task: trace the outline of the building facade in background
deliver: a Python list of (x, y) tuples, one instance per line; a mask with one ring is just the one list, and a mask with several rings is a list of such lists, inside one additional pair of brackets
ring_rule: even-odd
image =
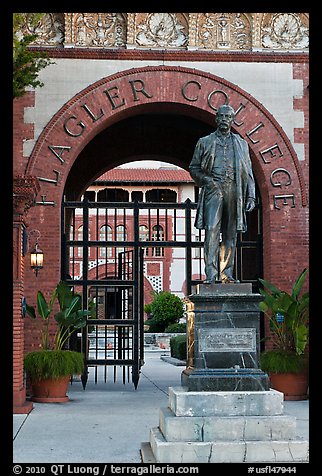
[[(151, 167), (156, 162), (149, 162), (150, 168), (125, 168), (119, 167), (106, 172), (91, 185), (81, 198), (98, 203), (103, 202), (121, 202), (125, 203), (137, 201), (144, 203), (182, 203), (186, 200), (195, 201), (195, 185), (188, 171), (172, 166), (155, 168)], [(96, 249), (90, 249), (90, 262), (91, 274), (95, 275), (96, 267), (101, 268), (102, 275), (112, 277), (117, 275), (118, 253), (126, 250), (125, 246), (116, 247), (108, 246), (109, 242), (116, 241), (134, 240), (133, 215), (127, 211), (124, 219), (124, 210), (119, 210), (116, 216), (113, 209), (109, 209), (106, 214), (105, 208), (99, 208), (97, 213), (89, 217), (89, 236), (105, 244), (96, 253)], [(153, 298), (153, 292), (170, 291), (183, 298), (187, 294), (185, 284), (185, 254), (183, 249), (157, 246), (147, 246), (143, 249), (144, 303), (150, 303)], [(177, 240), (184, 239), (184, 210), (144, 210), (140, 213), (139, 235), (140, 242), (173, 240), (175, 226)], [(82, 252), (80, 248), (77, 258), (73, 256), (70, 276), (74, 279), (79, 279), (82, 275)], [(203, 253), (198, 249), (193, 252), (193, 275), (202, 279), (205, 274), (199, 274), (200, 262), (203, 258)], [(76, 239), (82, 236), (83, 225), (82, 220), (82, 212), (76, 217), (75, 230), (70, 230)], [(199, 239), (199, 230), (195, 230), (195, 239)], [(100, 275), (99, 268), (96, 273)]]

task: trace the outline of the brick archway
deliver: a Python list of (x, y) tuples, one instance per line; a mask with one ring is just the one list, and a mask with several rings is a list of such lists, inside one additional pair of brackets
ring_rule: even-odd
[[(102, 130), (125, 118), (141, 113), (170, 111), (174, 113), (178, 111), (212, 124), (215, 111), (220, 104), (228, 101), (237, 111), (235, 130), (248, 141), (253, 154), (258, 160), (254, 160), (255, 173), (259, 175), (261, 171), (267, 179), (280, 163), (278, 159), (283, 157), (283, 169), (287, 170), (288, 179), (284, 176), (284, 182), (288, 183), (289, 179), (298, 181), (300, 203), (305, 207), (307, 201), (304, 181), (295, 151), (283, 130), (274, 118), (257, 100), (237, 86), (215, 75), (188, 68), (165, 66), (132, 69), (121, 72), (100, 80), (77, 94), (61, 108), (44, 129), (37, 142), (26, 167), (26, 174), (39, 176), (53, 181), (46, 184), (64, 185), (70, 169), (84, 147)], [(49, 178), (48, 171), (54, 172)], [(280, 169), (273, 175), (281, 173)], [(43, 182), (42, 191), (45, 186)]]
[[(264, 277), (286, 287), (308, 263), (308, 226), (303, 228), (308, 221), (307, 192), (300, 165), (290, 140), (271, 114), (256, 99), (236, 85), (214, 75), (198, 70), (174, 66), (157, 66), (127, 70), (102, 79), (75, 95), (51, 119), (39, 137), (24, 171), (26, 176), (37, 177), (40, 185), (36, 199), (37, 204), (28, 211), (28, 220), (41, 234), (41, 245), (46, 257), (40, 283), (29, 268), (25, 267), (24, 293), (27, 300), (32, 301), (39, 286), (47, 297), (60, 278), (61, 262), (61, 205), (66, 183), (73, 167), (77, 167), (79, 157), (101, 132), (122, 121), (141, 114), (177, 114), (213, 126), (216, 108), (224, 102), (229, 102), (237, 112), (234, 130), (248, 141), (255, 175), (262, 199), (263, 227)], [(16, 366), (18, 395), (15, 402), (24, 407), (24, 389), (20, 390), (23, 367), (20, 351)], [(25, 349), (29, 350), (34, 338), (30, 323), (25, 321)], [(78, 177), (85, 183), (96, 178), (98, 170), (91, 176), (80, 167)], [(188, 167), (192, 155), (187, 154), (183, 167)], [(14, 328), (19, 339), (23, 329)], [(114, 163), (108, 163), (105, 170), (114, 167)]]
[[(216, 108), (224, 102), (229, 102), (237, 112), (234, 130), (249, 142), (255, 176), (261, 193), (263, 206), (264, 270), (267, 278), (273, 278), (274, 260), (286, 258), (289, 252), (295, 275), (299, 266), (294, 260), (293, 250), (285, 250), (285, 243), (288, 237), (294, 242), (294, 237), (298, 232), (296, 223), (303, 222), (303, 217), (306, 213), (307, 197), (306, 188), (301, 169), (295, 152), (286, 134), (271, 114), (252, 96), (237, 86), (215, 75), (189, 68), (165, 66), (158, 66), (133, 69), (121, 72), (100, 80), (80, 92), (68, 101), (49, 122), (38, 139), (26, 168), (26, 174), (38, 177), (41, 185), (38, 201), (44, 200), (55, 203), (56, 207), (36, 207), (31, 211), (34, 220), (43, 221), (44, 212), (50, 223), (50, 230), (44, 228), (44, 234), (49, 230), (58, 245), (60, 241), (58, 214), (66, 181), (73, 165), (82, 151), (101, 131), (122, 120), (138, 114), (163, 113), (182, 114), (212, 125)], [(54, 269), (58, 280), (59, 274), (59, 258), (56, 257)], [(276, 229), (281, 231), (279, 236), (273, 236)], [(187, 157), (187, 167), (191, 157)], [(88, 181), (95, 177), (87, 177)], [(289, 275), (293, 274), (291, 269)]]

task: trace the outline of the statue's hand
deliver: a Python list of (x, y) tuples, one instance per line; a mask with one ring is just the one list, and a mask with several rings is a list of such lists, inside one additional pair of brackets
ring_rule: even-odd
[(254, 209), (255, 205), (255, 199), (253, 198), (248, 198), (246, 202), (246, 204), (245, 208), (246, 212), (250, 212)]
[(214, 178), (207, 176), (205, 176), (203, 180), (203, 184), (208, 192), (212, 194), (214, 193), (216, 196), (221, 197), (222, 197), (222, 190), (219, 182), (217, 182)]
[(208, 176), (204, 176), (202, 180), (202, 184), (206, 186), (213, 185), (214, 183), (214, 182), (213, 178)]

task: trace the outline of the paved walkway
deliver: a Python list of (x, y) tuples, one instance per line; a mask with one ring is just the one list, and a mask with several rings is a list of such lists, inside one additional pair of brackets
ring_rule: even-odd
[[(84, 392), (81, 382), (73, 382), (68, 391), (70, 402), (62, 404), (46, 404), (34, 403), (34, 408), (29, 415), (13, 415), (14, 428), (13, 463), (141, 463), (140, 451), (141, 443), (149, 440), (149, 432), (151, 428), (159, 425), (159, 409), (168, 405), (168, 387), (180, 385), (181, 372), (185, 367), (173, 365), (160, 359), (160, 352), (147, 352), (145, 358), (146, 362), (142, 369), (140, 380), (137, 391), (131, 382), (123, 385), (120, 374), (118, 383), (113, 384), (112, 369), (107, 383), (103, 383), (103, 377), (96, 385), (91, 374)], [(296, 415), (298, 436), (308, 440), (308, 435), (309, 401), (285, 402), (285, 414)]]

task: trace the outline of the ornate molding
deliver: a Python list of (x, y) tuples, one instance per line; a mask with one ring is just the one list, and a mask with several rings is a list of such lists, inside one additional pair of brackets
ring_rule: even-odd
[(114, 47), (121, 48), (126, 46), (126, 17), (121, 13), (73, 13), (73, 27), (72, 42), (75, 46), (88, 47)]
[(301, 49), (299, 50), (307, 49), (309, 45), (309, 32), (308, 17), (302, 13), (275, 13), (273, 14), (264, 14), (263, 17), (261, 27), (261, 44), (263, 48), (291, 50), (292, 49)]
[(241, 13), (200, 13), (198, 20), (198, 43), (199, 47), (214, 50), (250, 50), (252, 45), (252, 39), (251, 24), (245, 14)]
[(30, 207), (34, 205), (36, 197), (40, 189), (39, 181), (36, 177), (28, 175), (18, 175), (14, 177), (13, 184), (13, 210), (14, 214), (23, 215), (28, 211)]
[(32, 26), (30, 22), (30, 14), (27, 14), (26, 21), (22, 27), (21, 31), (24, 35), (31, 34), (37, 34), (37, 37), (33, 44), (38, 45), (44, 45), (48, 46), (59, 45), (63, 43), (65, 34), (64, 13), (45, 13), (36, 26)]
[(254, 62), (303, 63), (307, 63), (309, 58), (309, 51), (271, 51), (262, 49), (254, 51), (215, 51), (203, 49), (196, 49), (195, 47), (188, 45), (188, 50), (184, 49), (140, 49), (130, 46), (126, 49), (81, 48), (37, 47), (32, 48), (36, 51), (45, 51), (53, 58), (99, 59), (106, 60), (125, 60), (129, 61), (142, 60), (147, 61), (151, 60), (160, 62), (167, 61), (179, 61), (200, 62), (204, 61), (221, 62)]
[(188, 42), (188, 35), (189, 33), (188, 22), (184, 14), (178, 13), (140, 13), (136, 15), (136, 28), (135, 43), (139, 46), (151, 47), (172, 48), (185, 47)]
[(172, 50), (231, 51), (308, 51), (309, 43), (309, 17), (307, 13), (46, 13), (37, 26), (33, 28), (28, 21), (22, 28), (22, 33), (38, 33), (34, 46), (54, 46), (64, 48), (75, 48), (124, 49), (152, 50), (157, 49)]

